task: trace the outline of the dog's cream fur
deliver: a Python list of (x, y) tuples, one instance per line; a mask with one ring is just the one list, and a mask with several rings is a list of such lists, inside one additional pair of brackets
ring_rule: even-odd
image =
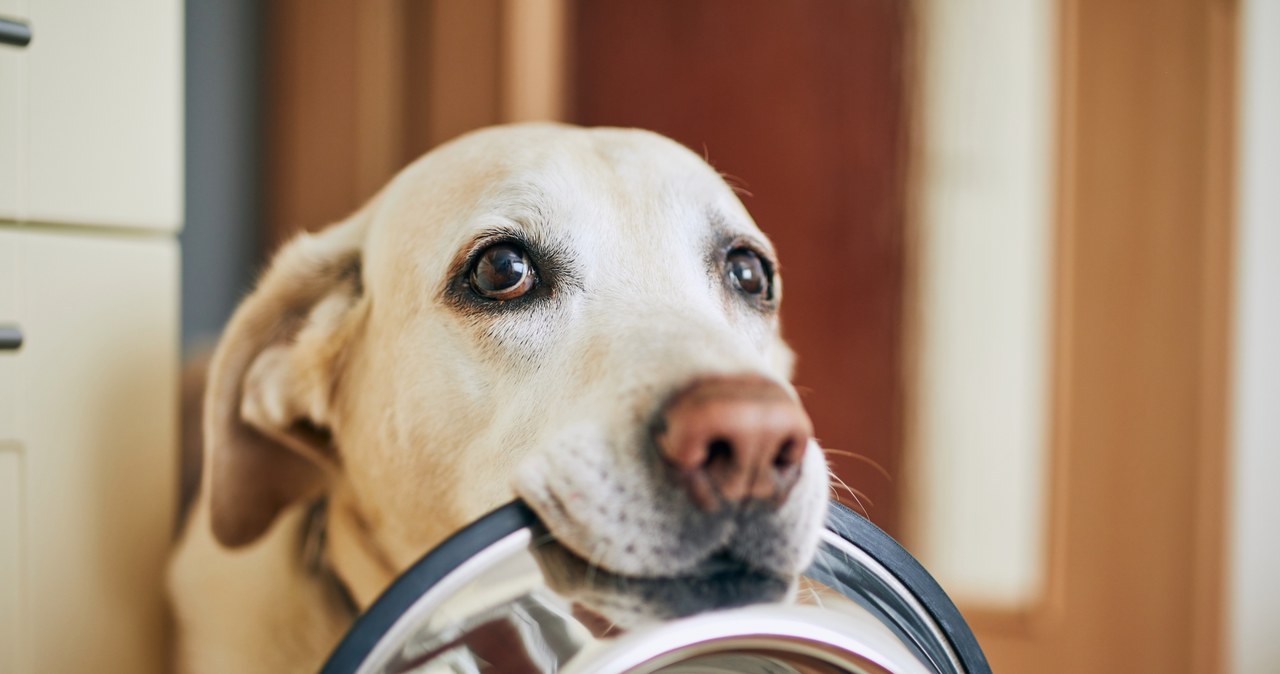
[[(521, 124), (473, 133), (438, 149), (410, 166), (359, 212), (320, 233), (290, 242), (233, 318), (212, 363), (205, 410), (205, 464), (202, 488), (171, 568), (170, 585), (178, 620), (180, 670), (190, 672), (314, 672), (352, 620), (331, 583), (307, 570), (299, 552), (306, 502), (325, 494), (328, 502), (327, 560), (360, 607), (367, 606), (394, 576), (453, 531), (518, 494), (531, 504), (567, 549), (609, 571), (630, 576), (667, 577), (690, 573), (712, 553), (726, 550), (768, 572), (792, 577), (809, 562), (825, 510), (826, 468), (819, 447), (809, 442), (799, 482), (779, 509), (743, 522), (708, 519), (653, 469), (651, 428), (663, 402), (694, 379), (719, 374), (753, 374), (788, 386), (791, 355), (779, 335), (776, 305), (754, 306), (727, 284), (722, 264), (727, 248), (746, 244), (772, 258), (772, 250), (726, 182), (699, 157), (670, 140), (642, 131)], [(528, 240), (544, 287), (530, 302), (485, 303), (459, 289), (468, 255), (495, 234)]]

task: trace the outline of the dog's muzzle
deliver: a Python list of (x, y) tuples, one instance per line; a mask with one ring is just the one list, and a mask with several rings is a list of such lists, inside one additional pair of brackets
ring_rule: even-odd
[(636, 587), (615, 586), (590, 573), (578, 574), (539, 552), (555, 544), (532, 510), (519, 501), (500, 508), (455, 535), (412, 566), (359, 618), (325, 665), (324, 674), (385, 674), (426, 671), (490, 671), (508, 674), (596, 674), (704, 672), (959, 673), (987, 674), (991, 671), (974, 636), (948, 597), (921, 566), (890, 537), (845, 507), (832, 503), (816, 559), (803, 575), (793, 600), (717, 609), (622, 630), (615, 629), (609, 617), (611, 591), (616, 601), (662, 601), (662, 596), (749, 592), (770, 579), (738, 574), (707, 587), (672, 588), (651, 579)]

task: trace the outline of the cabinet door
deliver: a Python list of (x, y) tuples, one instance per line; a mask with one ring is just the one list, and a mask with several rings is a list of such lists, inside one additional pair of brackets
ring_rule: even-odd
[(27, 50), (26, 96), (25, 205), (20, 208), (19, 219), (35, 222), (95, 224), (177, 230), (181, 217), (182, 161), (182, 16), (180, 0), (119, 0), (88, 2), (81, 0), (26, 0), (34, 37)]
[(6, 382), (16, 387), (9, 427), (0, 443), (0, 670), (17, 674), (41, 672), (156, 672), (165, 669), (165, 626), (162, 577), (171, 532), (176, 470), (177, 244), (166, 238), (128, 237), (0, 228), (0, 277), (9, 271), (11, 300), (3, 320), (20, 324), (26, 339), (21, 350), (0, 360)]
[[(21, 154), (18, 141), (26, 128), (24, 122), (26, 78), (26, 53), (25, 49), (0, 44), (0, 219), (15, 219), (19, 209)], [(0, 0), (0, 18), (26, 19), (27, 0)]]
[[(23, 473), (21, 447), (17, 442), (15, 425), (18, 388), (16, 373), (16, 352), (0, 350), (0, 672), (18, 672), (21, 614), (22, 591), (21, 572), (21, 542), (23, 501), (21, 477)], [(0, 325), (17, 321), (17, 292), (16, 246), (7, 239), (4, 231), (0, 229)], [(5, 100), (0, 95), (0, 105)]]

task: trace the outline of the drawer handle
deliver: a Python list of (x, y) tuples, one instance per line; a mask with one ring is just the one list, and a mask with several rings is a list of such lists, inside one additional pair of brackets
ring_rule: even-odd
[(17, 326), (9, 325), (0, 325), (0, 351), (15, 350), (20, 349), (23, 343), (23, 333)]
[(32, 38), (32, 30), (30, 26), (27, 22), (18, 20), (0, 17), (0, 44), (4, 44), (22, 47), (28, 46)]

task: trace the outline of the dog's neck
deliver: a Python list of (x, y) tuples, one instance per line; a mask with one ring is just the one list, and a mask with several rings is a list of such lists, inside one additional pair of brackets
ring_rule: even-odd
[(309, 505), (301, 522), (300, 531), (299, 555), (304, 567), (308, 573), (330, 588), (348, 615), (353, 618), (359, 614), (363, 608), (356, 600), (348, 586), (331, 564), (328, 549), (328, 499), (320, 496)]
[(267, 534), (253, 544), (236, 549), (227, 548), (213, 536), (208, 498), (201, 497), (194, 508), (168, 576), (181, 635), (176, 655), (184, 672), (235, 672), (249, 674), (317, 672), (355, 619), (356, 596), (338, 576), (332, 556), (325, 552), (332, 544), (333, 528), (329, 521), (333, 503), (313, 512), (311, 503), (299, 503), (285, 510)]
[(357, 513), (356, 509), (338, 492), (316, 500), (311, 506), (303, 525), (301, 558), (309, 571), (333, 584), (343, 595), (354, 616), (369, 607), (397, 576), (394, 566), (376, 541), (368, 525)]

